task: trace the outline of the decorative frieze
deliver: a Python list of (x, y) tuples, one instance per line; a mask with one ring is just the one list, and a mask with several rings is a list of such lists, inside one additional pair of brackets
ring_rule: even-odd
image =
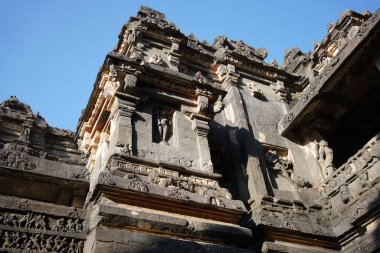
[(24, 170), (34, 170), (36, 167), (36, 163), (32, 162), (27, 153), (28, 148), (21, 146), (9, 144), (8, 144), (3, 148), (5, 149), (0, 150), (0, 166), (4, 166), (11, 167)]
[(0, 228), (0, 250), (3, 251), (3, 250), (7, 252), (11, 250), (16, 250), (32, 252), (59, 252), (64, 253), (68, 252), (73, 253), (83, 253), (84, 241), (79, 239), (53, 235), (33, 233), (15, 231), (1, 230)]
[(52, 231), (58, 231), (74, 233), (79, 233), (83, 232), (84, 226), (84, 221), (76, 217), (58, 217), (50, 214), (42, 213), (38, 213), (30, 211), (26, 213), (11, 211), (4, 209), (0, 209), (0, 225), (21, 228), (35, 229), (39, 230)]

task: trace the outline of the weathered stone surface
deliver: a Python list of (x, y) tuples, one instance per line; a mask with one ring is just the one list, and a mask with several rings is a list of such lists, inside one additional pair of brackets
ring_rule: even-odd
[(0, 104), (0, 251), (11, 252), (301, 252), (379, 252), (380, 123), (379, 79), (380, 12), (361, 14), (346, 10), (335, 24), (329, 24), (325, 38), (314, 45), (313, 51), (305, 53), (296, 48), (286, 50), (282, 67), (274, 61), (268, 64), (264, 62), (268, 52), (263, 48), (256, 48), (220, 35), (212, 43), (201, 42), (192, 34), (186, 36), (160, 12), (143, 6), (122, 28), (117, 46), (108, 54), (97, 76), (89, 101), (80, 118), (76, 133), (51, 127), (39, 114), (13, 96)]

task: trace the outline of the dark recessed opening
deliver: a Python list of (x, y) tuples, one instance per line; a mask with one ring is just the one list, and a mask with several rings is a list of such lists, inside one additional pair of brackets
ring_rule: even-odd
[(322, 133), (328, 142), (330, 147), (334, 150), (334, 158), (333, 162), (336, 167), (340, 166), (344, 163), (359, 150), (373, 137), (380, 131), (380, 87), (371, 87), (371, 89), (356, 103), (354, 107), (350, 110), (341, 118), (337, 127), (333, 130), (328, 132)]

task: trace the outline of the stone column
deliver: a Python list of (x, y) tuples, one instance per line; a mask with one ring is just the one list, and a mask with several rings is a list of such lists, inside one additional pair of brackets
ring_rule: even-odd
[(132, 154), (132, 142), (133, 144), (132, 135), (132, 117), (136, 107), (137, 101), (138, 103), (139, 98), (134, 96), (122, 93), (117, 92), (115, 98), (114, 107), (114, 113), (111, 125), (111, 146), (116, 147), (121, 147), (123, 152), (130, 154)]
[[(219, 74), (219, 78), (222, 83), (222, 87), (228, 92), (225, 98), (226, 110), (229, 110), (229, 113), (233, 115), (232, 123), (237, 127), (236, 130), (231, 132), (230, 139), (231, 143), (239, 150), (237, 153), (240, 153), (240, 150), (244, 150), (242, 154), (242, 159), (238, 161), (244, 161), (245, 157), (243, 156), (247, 156), (247, 160), (245, 168), (237, 165), (235, 173), (236, 175), (236, 181), (243, 187), (239, 187), (241, 198), (245, 201), (257, 199), (268, 194), (265, 180), (262, 167), (261, 169), (260, 157), (265, 157), (258, 142), (254, 136), (248, 120), (249, 116), (245, 109), (244, 110), (243, 101), (238, 86), (240, 76), (236, 71), (235, 66), (230, 64), (226, 65), (221, 64), (218, 66)], [(243, 145), (243, 149), (239, 148)], [(248, 192), (244, 190), (248, 188)]]
[(210, 151), (209, 146), (207, 135), (208, 135), (209, 129), (208, 123), (210, 120), (210, 118), (204, 116), (199, 114), (193, 113), (190, 117), (192, 121), (192, 128), (196, 134), (197, 136), (197, 144), (199, 156), (199, 167), (201, 171), (209, 173), (213, 173), (213, 165), (211, 159)]

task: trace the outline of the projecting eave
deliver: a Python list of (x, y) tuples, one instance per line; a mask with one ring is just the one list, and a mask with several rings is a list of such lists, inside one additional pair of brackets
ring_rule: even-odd
[[(380, 12), (379, 10), (366, 21), (362, 25), (356, 35), (347, 42), (341, 50), (324, 68), (316, 78), (304, 91), (299, 101), (278, 123), (278, 129), (281, 135), (293, 140), (300, 140), (305, 133), (313, 130), (328, 129), (330, 130), (334, 128), (334, 124), (338, 121), (361, 100), (376, 83), (379, 79), (379, 70), (376, 64), (379, 58), (378, 49), (380, 42)], [(371, 74), (365, 76), (361, 76), (360, 68), (368, 70)]]

